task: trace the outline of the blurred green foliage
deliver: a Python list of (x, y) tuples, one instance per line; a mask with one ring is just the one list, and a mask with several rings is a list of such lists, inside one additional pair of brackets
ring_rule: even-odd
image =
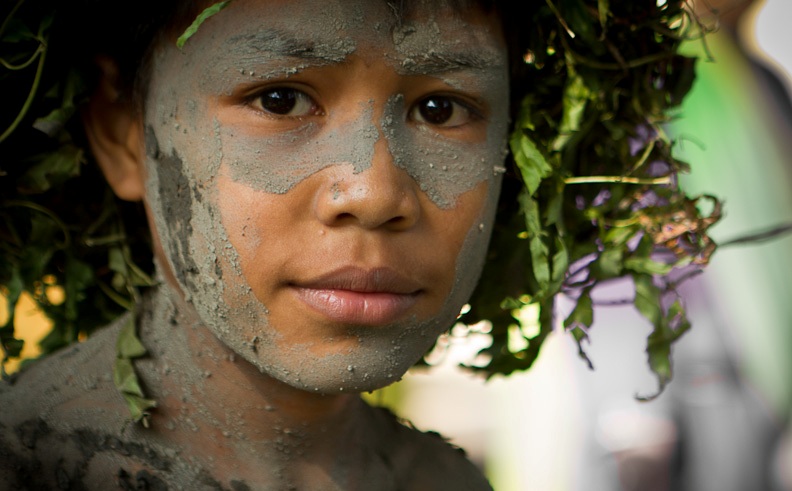
[[(598, 286), (619, 279), (632, 278), (634, 307), (653, 325), (646, 346), (650, 369), (656, 374), (661, 391), (671, 377), (671, 345), (690, 327), (675, 286), (705, 265), (716, 248), (707, 231), (720, 217), (720, 204), (714, 197), (689, 197), (678, 187), (676, 176), (689, 167), (672, 156), (673, 142), (664, 134), (663, 125), (669, 121), (669, 111), (677, 106), (693, 84), (695, 60), (676, 53), (682, 41), (702, 34), (702, 29), (681, 1), (546, 0), (531, 3), (524, 23), (532, 32), (522, 54), (526, 64), (533, 69), (517, 92), (524, 95), (509, 145), (523, 186), (516, 191), (516, 209), (502, 210), (490, 250), (489, 262), (463, 322), (491, 321), (493, 344), (482, 351), (488, 361), (475, 368), (493, 376), (529, 368), (536, 360), (543, 341), (553, 329), (558, 294), (573, 298), (576, 307), (559, 322), (577, 340), (581, 356), (587, 359), (583, 347), (593, 323), (596, 302), (591, 296)], [(520, 322), (514, 310), (529, 304), (539, 305), (540, 330), (517, 349), (509, 341), (510, 327)]]

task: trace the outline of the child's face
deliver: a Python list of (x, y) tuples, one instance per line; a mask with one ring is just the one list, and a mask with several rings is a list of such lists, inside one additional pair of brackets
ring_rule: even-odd
[(497, 19), (474, 11), (462, 15), (421, 5), (409, 18), (397, 21), (384, 1), (237, 1), (205, 23), (181, 51), (169, 43), (155, 53), (145, 115), (147, 158), (146, 199), (165, 258), (160, 258), (172, 271), (180, 290), (202, 321), (229, 347), (267, 373), (296, 387), (324, 392), (372, 390), (399, 378), (453, 322), (474, 287), (483, 263), (497, 199), (507, 131), (508, 84), (506, 52)]

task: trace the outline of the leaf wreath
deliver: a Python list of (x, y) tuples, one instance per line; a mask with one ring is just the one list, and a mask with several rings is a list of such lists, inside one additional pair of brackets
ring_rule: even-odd
[[(681, 0), (614, 2), (606, 0), (536, 0), (507, 5), (516, 12), (505, 17), (515, 35), (509, 42), (510, 53), (520, 61), (514, 64), (512, 90), (517, 103), (514, 129), (509, 141), (511, 170), (507, 174), (485, 269), (462, 322), (490, 321), (492, 344), (481, 352), (488, 360), (471, 368), (491, 376), (526, 369), (532, 366), (555, 322), (557, 295), (574, 298), (575, 308), (558, 323), (576, 339), (582, 357), (597, 303), (591, 295), (599, 285), (621, 278), (632, 278), (635, 308), (653, 325), (647, 341), (648, 362), (662, 389), (671, 378), (671, 345), (690, 327), (676, 289), (678, 283), (706, 265), (716, 248), (707, 231), (720, 219), (721, 207), (716, 197), (688, 197), (678, 186), (677, 175), (689, 168), (671, 154), (674, 144), (662, 129), (693, 83), (695, 60), (677, 54), (682, 41), (702, 34), (702, 28)], [(22, 342), (15, 336), (14, 308), (22, 292), (28, 292), (55, 325), (42, 344), (45, 353), (61, 347), (113, 321), (137, 302), (139, 288), (153, 285), (150, 241), (140, 206), (117, 201), (89, 159), (76, 110), (86, 97), (91, 67), (53, 41), (76, 35), (75, 19), (61, 1), (41, 0), (34, 6), (21, 0), (0, 10), (0, 86), (7, 98), (0, 115), (0, 283), (11, 316), (0, 329), (4, 360), (19, 355)], [(139, 398), (135, 405), (142, 421), (150, 405), (129, 377), (132, 356), (120, 356), (116, 372), (122, 392)], [(182, 46), (205, 20), (229, 4), (220, 1), (203, 12), (179, 39)], [(64, 288), (65, 300), (55, 305), (45, 293), (53, 286)], [(517, 310), (529, 305), (538, 317), (527, 324)]]

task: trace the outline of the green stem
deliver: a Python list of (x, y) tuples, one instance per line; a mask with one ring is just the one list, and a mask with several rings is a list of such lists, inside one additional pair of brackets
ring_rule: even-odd
[(121, 233), (117, 233), (101, 237), (94, 238), (90, 237), (86, 238), (83, 241), (86, 246), (91, 247), (99, 246), (103, 246), (111, 244), (122, 243), (126, 240), (125, 234)]
[(32, 104), (42, 77), (45, 59), (47, 51), (45, 47), (41, 52), (34, 80), (27, 98), (22, 108), (16, 118), (6, 130), (0, 136), (0, 143), (4, 141), (14, 131), (24, 118)]
[(566, 31), (568, 35), (572, 38), (576, 37), (575, 33), (569, 27), (566, 22), (561, 15), (559, 10), (557, 8), (553, 3), (552, 0), (546, 0), (546, 2), (549, 7), (555, 15), (559, 22)]
[(57, 215), (48, 209), (36, 203), (27, 201), (15, 200), (11, 200), (2, 202), (2, 207), (18, 207), (27, 208), (42, 213), (51, 219), (61, 230), (64, 235), (64, 241), (61, 247), (65, 248), (69, 247), (71, 240), (70, 234), (66, 225), (61, 221)]
[(630, 173), (634, 173), (636, 171), (645, 164), (655, 146), (657, 139), (651, 139), (636, 163), (631, 170)]
[(21, 64), (17, 65), (14, 65), (1, 58), (0, 59), (0, 65), (4, 66), (7, 69), (13, 71), (18, 71), (23, 69), (27, 67), (34, 62), (37, 56), (42, 53), (44, 49), (42, 43), (39, 46), (30, 57), (30, 58)]
[(97, 280), (97, 284), (105, 295), (106, 295), (113, 301), (126, 310), (131, 311), (135, 308), (135, 304), (116, 292), (115, 290), (108, 286), (103, 282)]
[(585, 176), (583, 177), (571, 177), (563, 179), (565, 184), (583, 184), (606, 183), (619, 183), (645, 185), (659, 185), (672, 183), (672, 177), (668, 176), (656, 178), (640, 178), (621, 176)]
[(782, 224), (765, 231), (753, 233), (735, 238), (719, 243), (718, 247), (720, 248), (737, 245), (746, 244), (752, 244), (778, 238), (784, 235), (792, 233), (792, 222), (788, 223)]

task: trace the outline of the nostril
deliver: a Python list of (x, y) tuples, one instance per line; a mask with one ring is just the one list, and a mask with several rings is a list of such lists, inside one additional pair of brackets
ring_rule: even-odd
[(398, 225), (404, 222), (405, 218), (402, 216), (396, 216), (387, 221), (386, 223), (392, 225)]

